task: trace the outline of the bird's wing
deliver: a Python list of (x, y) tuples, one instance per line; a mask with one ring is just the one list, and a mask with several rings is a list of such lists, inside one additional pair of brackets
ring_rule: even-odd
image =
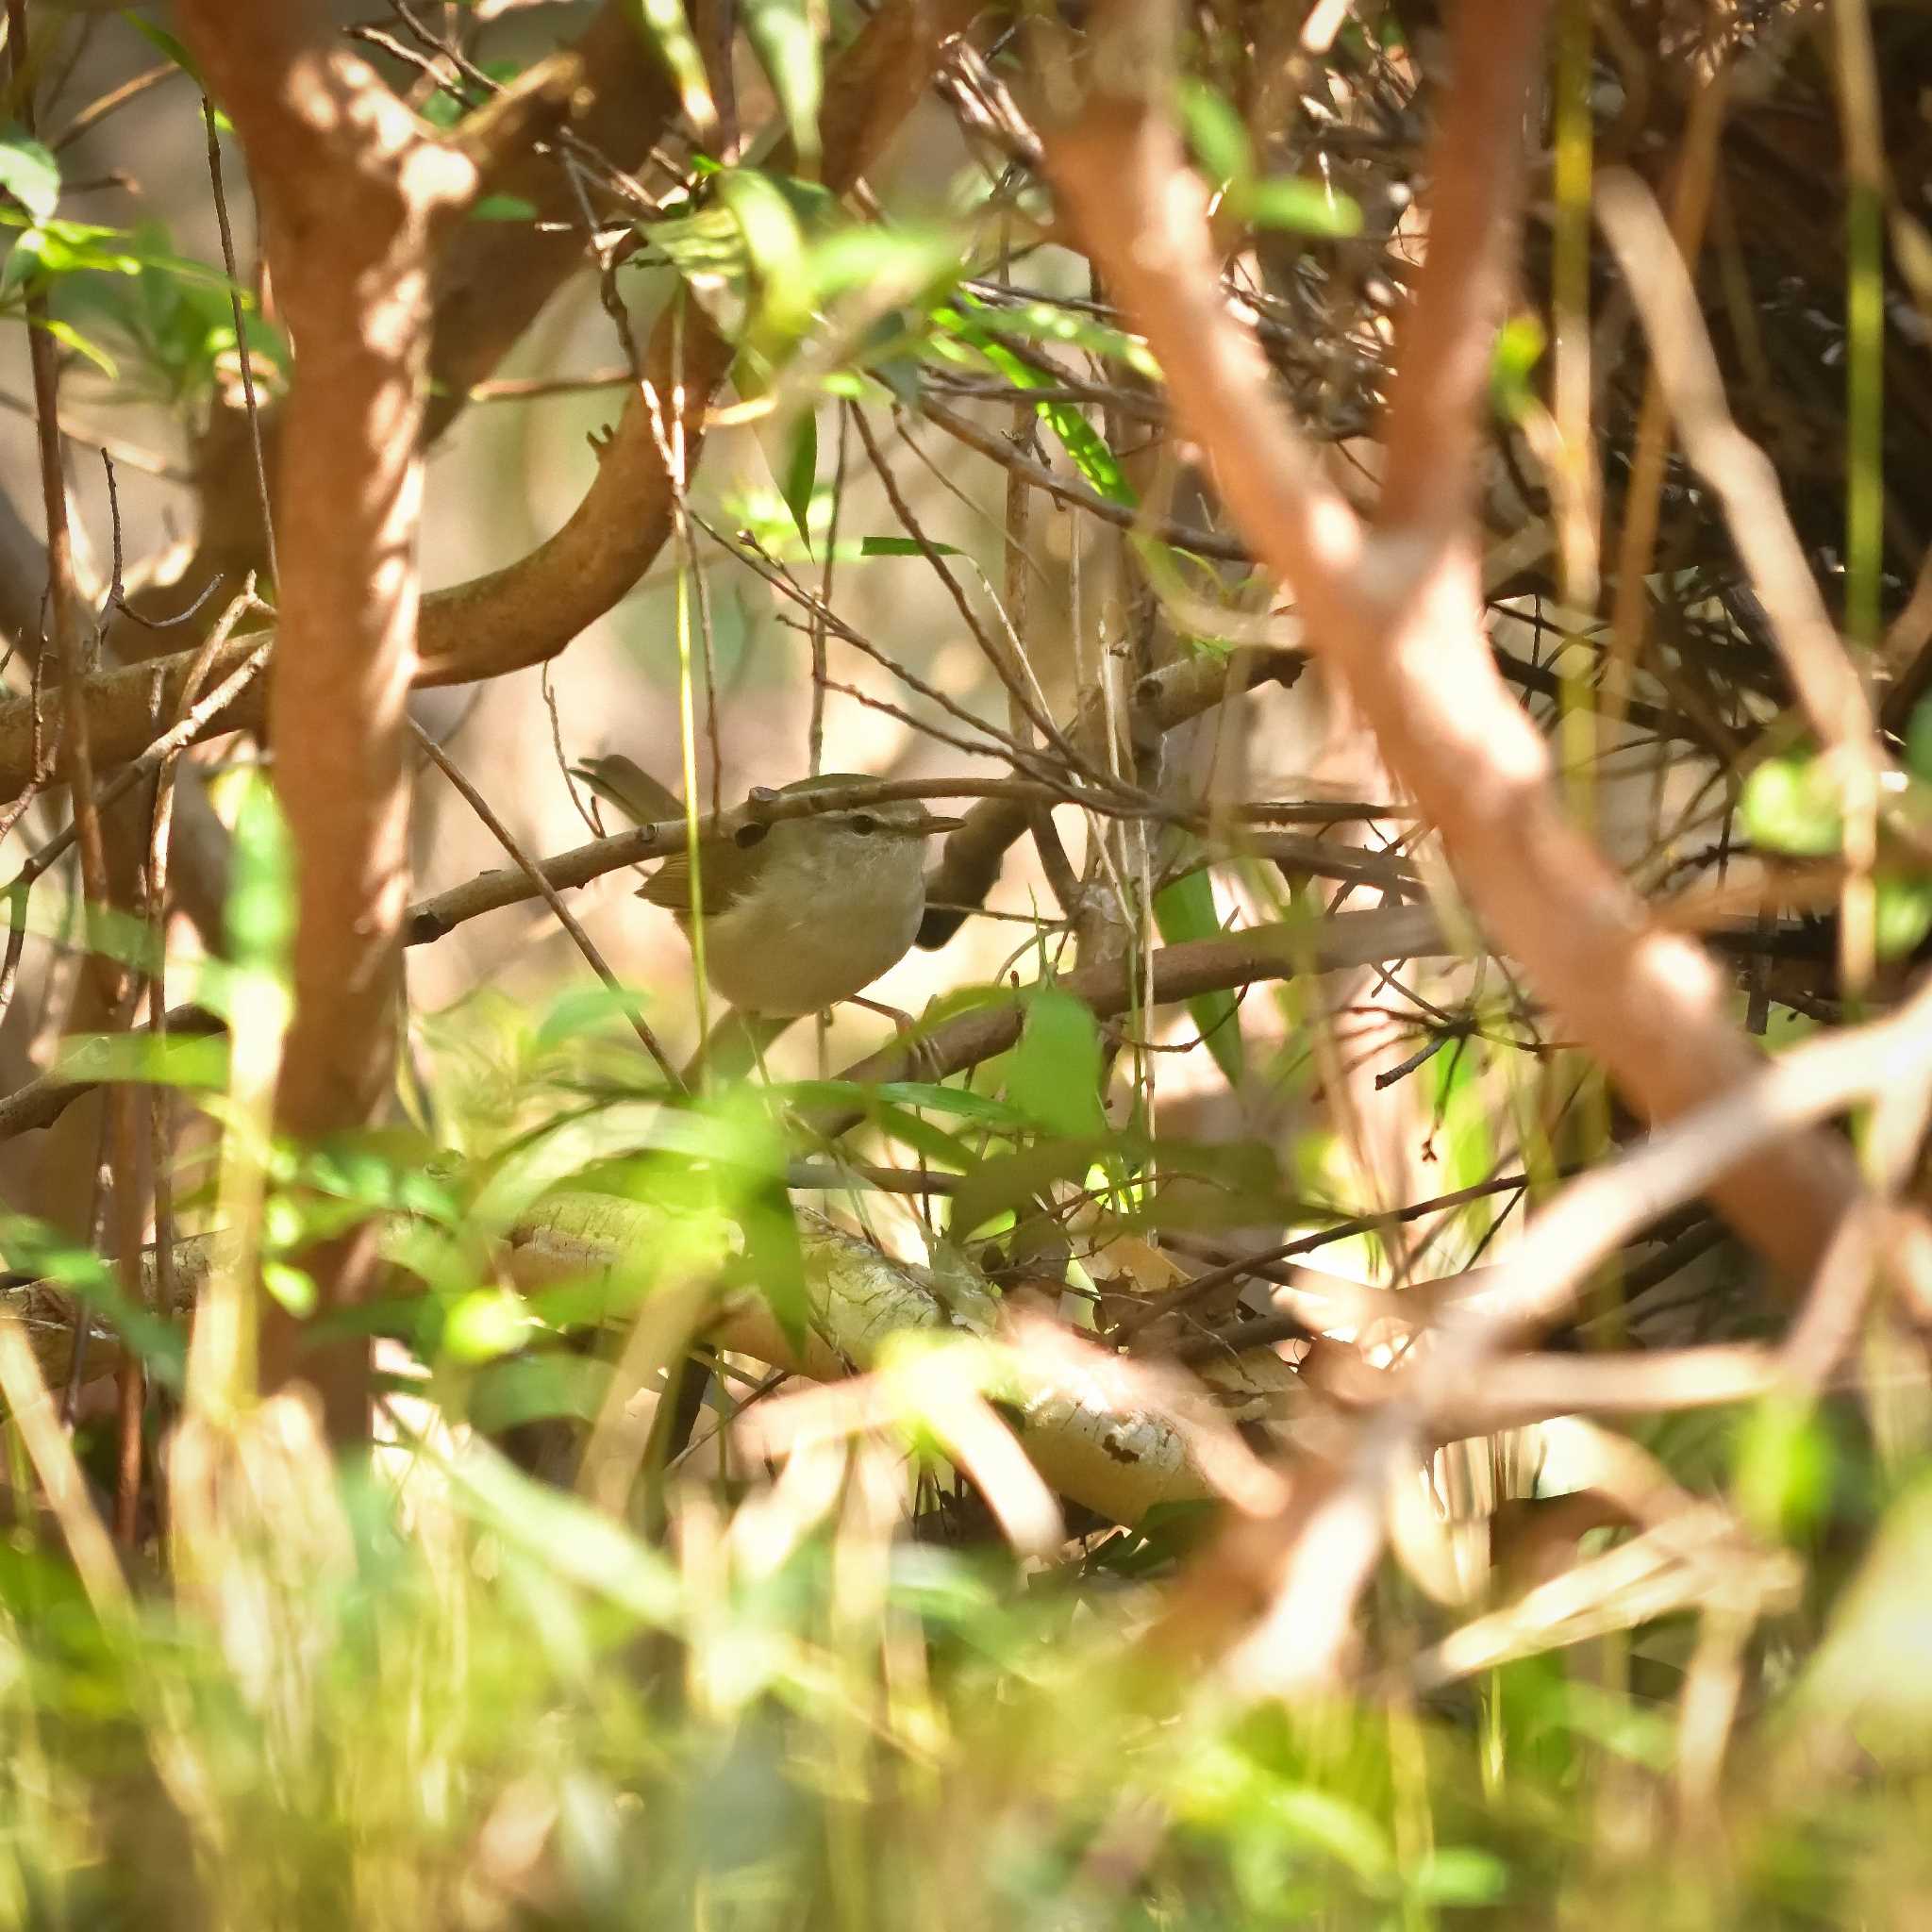
[(640, 891), (639, 896), (673, 911), (682, 920), (691, 917), (695, 897), (707, 917), (719, 917), (746, 894), (754, 881), (753, 849), (742, 849), (726, 840), (705, 840), (699, 849), (698, 893), (693, 895), (691, 868), (689, 856), (681, 853), (666, 858)]

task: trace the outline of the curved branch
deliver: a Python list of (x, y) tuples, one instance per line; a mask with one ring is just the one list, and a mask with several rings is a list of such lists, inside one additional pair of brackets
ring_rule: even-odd
[[(423, 682), (455, 684), (526, 667), (555, 656), (633, 589), (671, 535), (675, 497), (699, 453), (712, 396), (730, 372), (736, 353), (691, 307), (675, 295), (655, 329), (643, 360), (643, 394), (633, 394), (599, 454), (599, 469), (587, 494), (562, 529), (513, 565), (425, 599), (422, 631)], [(822, 181), (836, 193), (850, 189), (874, 161), (925, 91), (948, 43), (978, 12), (981, 0), (894, 0), (872, 17), (827, 75), (822, 118)], [(675, 453), (686, 475), (674, 479), (666, 453)], [(772, 165), (788, 165), (782, 149)]]

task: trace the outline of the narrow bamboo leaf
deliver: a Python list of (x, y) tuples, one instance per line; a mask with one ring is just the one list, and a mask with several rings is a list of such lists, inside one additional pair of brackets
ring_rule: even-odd
[(1218, 185), (1246, 183), (1255, 174), (1252, 142), (1247, 126), (1232, 103), (1219, 91), (1202, 81), (1184, 81), (1179, 90), (1179, 107), (1189, 143), (1206, 174)]
[[(1036, 405), (1036, 413), (1054, 430), (1078, 471), (1099, 493), (1117, 503), (1132, 508), (1139, 500), (1109, 446), (1086, 419), (1077, 405), (1058, 401), (1043, 401)], [(1021, 390), (1041, 387), (1041, 377), (1019, 358), (990, 338), (979, 342), (982, 355)]]
[(802, 541), (810, 552), (809, 510), (816, 480), (818, 451), (816, 413), (808, 408), (802, 411), (792, 430), (789, 453), (780, 481), (781, 492)]
[(123, 19), (160, 52), (164, 58), (182, 70), (207, 93), (206, 84), (198, 67), (182, 42), (169, 31), (130, 10), (123, 13)]
[[(1204, 868), (1175, 880), (1156, 896), (1153, 908), (1163, 942), (1170, 944), (1216, 937), (1220, 930), (1210, 874)], [(1245, 1069), (1237, 996), (1229, 990), (1194, 996), (1188, 1004), (1189, 1012), (1219, 1067), (1231, 1085), (1240, 1083)]]
[[(858, 555), (862, 557), (917, 557), (926, 553), (915, 540), (902, 537), (868, 536), (860, 541)], [(928, 547), (940, 556), (959, 556), (965, 554), (955, 546), (934, 541)]]
[(95, 366), (111, 380), (118, 378), (118, 366), (108, 354), (72, 325), (56, 318), (35, 318), (34, 324)]

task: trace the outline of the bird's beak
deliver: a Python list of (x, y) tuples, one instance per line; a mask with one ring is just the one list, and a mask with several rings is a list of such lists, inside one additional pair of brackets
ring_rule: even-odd
[(963, 817), (929, 815), (922, 828), (923, 835), (930, 835), (960, 829), (968, 823)]

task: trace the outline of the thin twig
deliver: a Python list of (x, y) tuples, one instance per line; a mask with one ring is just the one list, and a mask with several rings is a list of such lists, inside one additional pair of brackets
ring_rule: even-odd
[(624, 987), (535, 859), (530, 857), (479, 792), (427, 733), (411, 720), (409, 727), (419, 746), (456, 789), (521, 869), (595, 972), (619, 1003), (638, 1037), (675, 1091), (683, 1091), (683, 1083), (629, 992)]

